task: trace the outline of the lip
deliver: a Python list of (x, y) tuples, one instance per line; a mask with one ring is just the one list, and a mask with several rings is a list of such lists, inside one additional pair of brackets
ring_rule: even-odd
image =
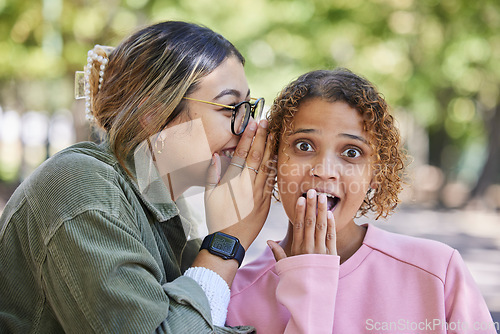
[(315, 189), (317, 193), (323, 193), (331, 195), (335, 197), (340, 198), (340, 196), (339, 196), (332, 190), (330, 190), (322, 188), (312, 188)]

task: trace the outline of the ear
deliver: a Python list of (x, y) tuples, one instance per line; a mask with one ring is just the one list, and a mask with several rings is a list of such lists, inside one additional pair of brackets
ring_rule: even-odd
[[(154, 111), (148, 111), (146, 114), (142, 115), (139, 117), (139, 121), (143, 129), (147, 127), (150, 123), (151, 124), (153, 116), (152, 113)], [(147, 97), (143, 97), (138, 106), (139, 107), (140, 107), (146, 102), (148, 98)]]
[(147, 128), (148, 125), (151, 124), (153, 117), (152, 111), (146, 114), (141, 116), (139, 119), (139, 121), (143, 129)]

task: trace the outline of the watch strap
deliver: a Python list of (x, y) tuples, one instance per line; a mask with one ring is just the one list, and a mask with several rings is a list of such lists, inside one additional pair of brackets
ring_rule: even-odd
[(204, 238), (200, 247), (200, 250), (205, 249), (209, 250), (209, 246), (213, 238), (214, 234), (209, 234)]
[(237, 246), (235, 247), (237, 247), (234, 258), (235, 259), (238, 261), (238, 267), (240, 267), (244, 258), (245, 254), (245, 250), (243, 246), (241, 245), (239, 241), (238, 240)]

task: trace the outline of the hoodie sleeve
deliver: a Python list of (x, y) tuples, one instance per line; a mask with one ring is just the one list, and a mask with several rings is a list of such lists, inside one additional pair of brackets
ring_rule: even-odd
[(276, 293), (277, 300), (289, 310), (291, 317), (285, 329), (285, 334), (304, 333), (313, 333), (317, 334), (326, 333), (331, 334), (333, 328), (335, 305), (338, 286), (340, 261), (339, 256), (310, 254), (306, 254), (282, 259), (276, 263), (276, 270), (279, 276), (279, 282)]
[(445, 296), (446, 320), (450, 328), (458, 329), (452, 333), (466, 333), (497, 334), (496, 330), (486, 304), (479, 290), (458, 251), (454, 250), (446, 273), (445, 284)]

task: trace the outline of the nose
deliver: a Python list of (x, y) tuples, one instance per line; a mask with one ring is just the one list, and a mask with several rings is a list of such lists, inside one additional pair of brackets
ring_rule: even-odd
[(340, 175), (340, 164), (336, 161), (335, 157), (325, 156), (320, 159), (313, 165), (310, 171), (310, 175), (316, 178), (319, 178), (323, 180), (329, 180), (338, 179)]

